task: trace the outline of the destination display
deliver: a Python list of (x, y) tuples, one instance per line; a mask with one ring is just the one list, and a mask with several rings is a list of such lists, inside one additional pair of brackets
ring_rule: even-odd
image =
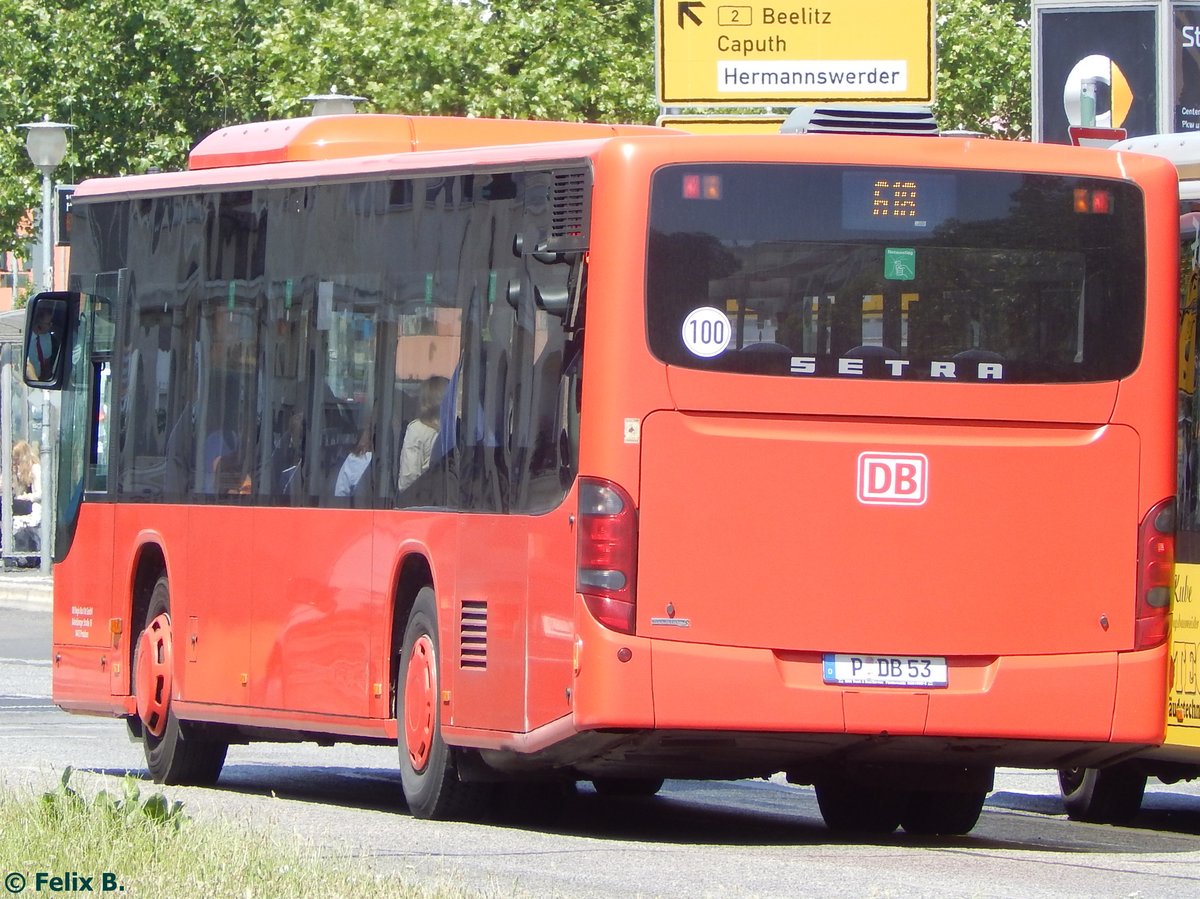
[(933, 92), (933, 0), (827, 0), (823, 3), (786, 8), (777, 2), (715, 4), (693, 0), (659, 0), (657, 5), (659, 102), (663, 105), (750, 105), (834, 100), (932, 102)]

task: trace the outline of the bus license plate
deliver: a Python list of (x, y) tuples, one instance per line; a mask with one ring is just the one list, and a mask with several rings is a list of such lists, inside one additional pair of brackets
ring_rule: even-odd
[(829, 653), (823, 655), (823, 681), (828, 684), (918, 687), (948, 687), (948, 675), (945, 657), (920, 657), (837, 654)]

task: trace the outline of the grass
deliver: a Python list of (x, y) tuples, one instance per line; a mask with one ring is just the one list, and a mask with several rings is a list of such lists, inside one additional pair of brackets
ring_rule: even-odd
[(90, 878), (93, 894), (157, 897), (226, 897), (242, 899), (261, 897), (355, 897), (385, 895), (407, 899), (435, 899), (452, 895), (370, 871), (364, 863), (345, 858), (320, 858), (318, 847), (284, 844), (267, 834), (229, 825), (197, 822), (185, 814), (181, 803), (168, 801), (160, 792), (144, 797), (135, 778), (125, 777), (120, 797), (104, 791), (88, 797), (70, 785), (72, 770), (67, 768), (57, 789), (39, 796), (0, 793), (0, 873), (6, 877), (5, 894), (43, 895), (75, 896), (87, 891), (79, 877)]

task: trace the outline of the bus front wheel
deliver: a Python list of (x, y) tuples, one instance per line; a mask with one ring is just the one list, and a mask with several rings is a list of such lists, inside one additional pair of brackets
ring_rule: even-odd
[(218, 779), (227, 754), (228, 743), (208, 736), (197, 726), (179, 720), (173, 711), (174, 642), (170, 611), (168, 582), (165, 575), (158, 579), (152, 593), (143, 629), (139, 636), (134, 655), (134, 691), (147, 767), (154, 782), (169, 785), (213, 785)]
[(445, 743), (440, 734), (439, 646), (435, 594), (431, 587), (423, 587), (417, 596), (403, 636), (399, 669), (398, 707), (397, 711), (399, 754), (403, 791), (411, 813), (417, 818), (443, 820), (473, 820), (482, 816), (488, 804), (490, 785), (460, 781), (456, 763), (457, 750)]

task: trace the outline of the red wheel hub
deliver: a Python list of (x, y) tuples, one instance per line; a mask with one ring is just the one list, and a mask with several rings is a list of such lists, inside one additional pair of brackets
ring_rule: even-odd
[(157, 616), (143, 631), (139, 637), (135, 659), (134, 681), (137, 711), (145, 730), (155, 737), (161, 737), (165, 730), (172, 689), (173, 655), (170, 618), (164, 613)]
[(405, 743), (413, 771), (422, 772), (428, 763), (432, 749), (436, 718), (436, 661), (433, 643), (429, 635), (422, 635), (414, 643), (407, 669), (404, 693), (404, 729)]

